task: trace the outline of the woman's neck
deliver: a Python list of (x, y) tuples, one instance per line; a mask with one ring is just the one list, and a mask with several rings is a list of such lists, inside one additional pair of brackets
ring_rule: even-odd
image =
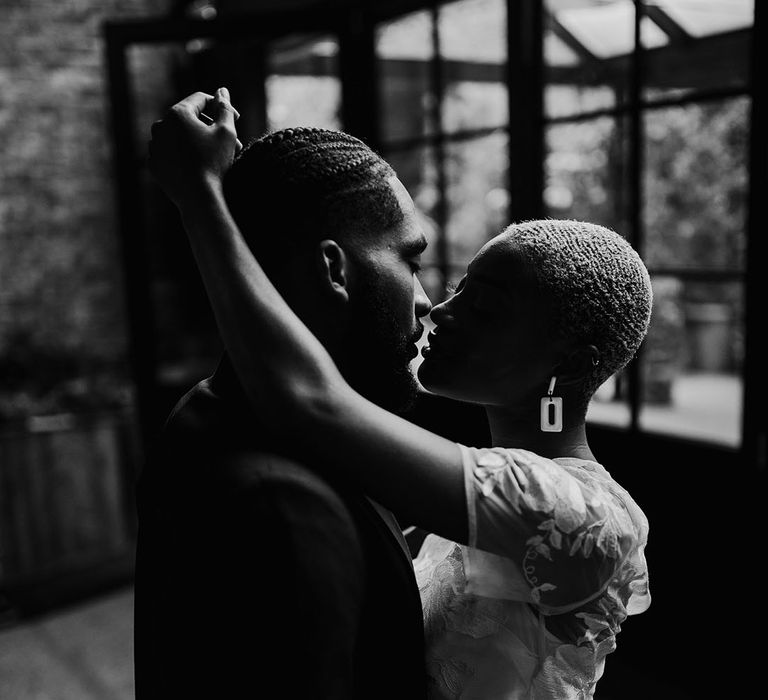
[(485, 406), (490, 428), (493, 446), (525, 449), (547, 458), (568, 457), (596, 460), (587, 442), (585, 422), (582, 420), (575, 424), (567, 425), (562, 432), (544, 432), (540, 430), (539, 422), (528, 416), (521, 418), (519, 411), (499, 406)]

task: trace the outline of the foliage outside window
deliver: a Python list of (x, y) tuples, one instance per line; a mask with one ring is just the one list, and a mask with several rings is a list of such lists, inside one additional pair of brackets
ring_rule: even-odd
[[(549, 215), (595, 220), (629, 237), (645, 259), (652, 276), (655, 302), (650, 331), (639, 356), (640, 404), (633, 408), (629, 401), (630, 376), (623, 372), (601, 388), (589, 414), (592, 420), (624, 427), (638, 420), (642, 429), (734, 445), (740, 442), (741, 381), (743, 357), (743, 319), (749, 101), (747, 96), (746, 57), (753, 10), (751, 2), (646, 3), (639, 18), (642, 50), (634, 52), (634, 9), (628, 1), (573, 4), (550, 0), (548, 7), (546, 114), (546, 204)], [(639, 59), (641, 82), (638, 96), (632, 97), (632, 64)], [(613, 21), (613, 39), (605, 33)]]

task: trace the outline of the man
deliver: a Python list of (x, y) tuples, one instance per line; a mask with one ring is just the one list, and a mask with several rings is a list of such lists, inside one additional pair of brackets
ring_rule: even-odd
[[(338, 482), (313, 454), (298, 454), (286, 439), (277, 439), (260, 426), (226, 357), (213, 376), (193, 388), (176, 406), (137, 486), (139, 525), (135, 595), (135, 673), (137, 698), (233, 697), (403, 699), (425, 697), (422, 614), (409, 551), (395, 518), (350, 485)], [(340, 132), (298, 128), (268, 134), (241, 151), (223, 180), (227, 203), (242, 233), (283, 295), (328, 350), (347, 380), (361, 393), (387, 408), (405, 410), (414, 400), (417, 385), (409, 369), (422, 328), (418, 321), (431, 307), (414, 277), (425, 242), (409, 197), (386, 182), (394, 171), (359, 140)], [(197, 117), (205, 95), (176, 106), (152, 131), (169, 149), (191, 108)], [(169, 190), (160, 146), (151, 157), (152, 169), (185, 216), (195, 192)], [(226, 93), (219, 93), (212, 133), (234, 122)]]

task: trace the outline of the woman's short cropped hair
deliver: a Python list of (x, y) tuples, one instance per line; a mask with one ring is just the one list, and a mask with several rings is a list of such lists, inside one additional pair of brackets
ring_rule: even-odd
[(231, 212), (249, 245), (266, 268), (300, 246), (329, 237), (376, 235), (400, 222), (404, 214), (388, 181), (395, 174), (391, 166), (361, 140), (344, 132), (320, 128), (296, 127), (272, 132), (252, 141), (241, 150), (224, 179), (224, 193)]
[(534, 274), (537, 288), (545, 295), (551, 310), (550, 330), (554, 337), (566, 338), (577, 343), (594, 345), (599, 352), (599, 361), (583, 385), (584, 407), (600, 385), (626, 365), (636, 353), (647, 332), (652, 308), (652, 290), (648, 272), (639, 255), (629, 242), (613, 230), (596, 224), (572, 220), (543, 219), (510, 225), (504, 232), (530, 264)]

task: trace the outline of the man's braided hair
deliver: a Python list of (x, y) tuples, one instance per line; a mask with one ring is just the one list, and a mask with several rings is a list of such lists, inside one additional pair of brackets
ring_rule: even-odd
[(361, 140), (343, 132), (319, 128), (297, 127), (273, 132), (251, 142), (240, 152), (225, 177), (224, 190), (229, 207), (248, 244), (266, 268), (287, 257), (296, 249), (324, 238), (363, 237), (379, 234), (403, 220), (402, 210), (387, 180), (395, 174), (390, 165)]
[(614, 231), (600, 225), (572, 220), (536, 220), (511, 225), (504, 232), (529, 263), (534, 272), (537, 288), (548, 300), (551, 313), (549, 325), (552, 335), (581, 343), (594, 345), (600, 353), (600, 361), (583, 386), (584, 407), (596, 389), (612, 375), (622, 369), (634, 356), (647, 332), (652, 308), (652, 290), (648, 272), (641, 258), (628, 241)]

